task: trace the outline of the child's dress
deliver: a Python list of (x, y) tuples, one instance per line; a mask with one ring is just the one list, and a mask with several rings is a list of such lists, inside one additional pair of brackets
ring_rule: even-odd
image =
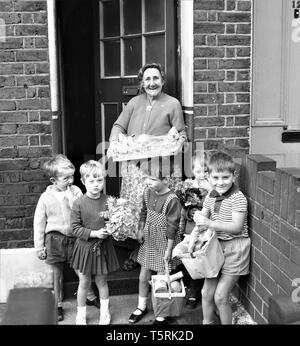
[(99, 212), (107, 210), (107, 197), (104, 193), (97, 199), (91, 199), (86, 194), (74, 202), (71, 215), (71, 222), (73, 230), (73, 234), (77, 237), (73, 251), (72, 262), (72, 267), (85, 275), (102, 275), (119, 269), (119, 265), (116, 253), (113, 244), (111, 236), (105, 239), (93, 238), (89, 238), (91, 230), (98, 230), (105, 227), (105, 223), (104, 218), (99, 216)]
[[(144, 243), (140, 246), (138, 254), (137, 261), (139, 263), (145, 268), (161, 273), (165, 273), (165, 264), (163, 260), (167, 247), (169, 231), (175, 235), (174, 243), (173, 247), (180, 242), (180, 235), (178, 229), (181, 211), (180, 201), (174, 192), (170, 191), (163, 194), (159, 194), (147, 188), (144, 194), (144, 201), (141, 216), (141, 221), (146, 220), (143, 233), (144, 237)], [(171, 270), (176, 268), (181, 262), (179, 258), (175, 258), (169, 262), (169, 269)]]

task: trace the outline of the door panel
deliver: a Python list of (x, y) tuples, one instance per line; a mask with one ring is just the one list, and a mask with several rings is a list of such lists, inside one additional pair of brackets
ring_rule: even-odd
[[(252, 154), (262, 154), (272, 158), (277, 161), (277, 167), (286, 167), (291, 166), (300, 167), (300, 102), (299, 93), (296, 86), (300, 84), (300, 42), (294, 42), (292, 38), (293, 26), (293, 13), (290, 2), (283, 0), (267, 0), (263, 1), (253, 0), (253, 46), (252, 69), (252, 88), (251, 103), (252, 107), (251, 116), (252, 120), (250, 149)], [(288, 143), (283, 139), (283, 135), (291, 136), (297, 139)]]
[[(108, 140), (113, 123), (119, 115), (123, 107), (132, 97), (137, 95), (139, 91), (139, 86), (137, 75), (139, 68), (146, 63), (157, 62), (161, 64), (167, 75), (166, 92), (178, 98), (177, 91), (177, 12), (175, 0), (102, 0), (98, 2), (99, 20), (99, 35), (97, 53), (98, 73), (96, 77), (96, 134), (97, 144)], [(106, 193), (118, 195), (120, 187), (120, 178), (107, 176)], [(101, 151), (105, 150), (108, 146), (101, 145)], [(120, 170), (116, 166), (116, 171)]]

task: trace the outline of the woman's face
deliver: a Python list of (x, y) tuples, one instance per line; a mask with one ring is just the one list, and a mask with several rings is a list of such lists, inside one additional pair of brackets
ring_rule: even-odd
[(149, 68), (144, 71), (142, 85), (144, 89), (148, 96), (152, 98), (157, 96), (161, 93), (164, 82), (161, 75), (159, 70), (155, 68)]

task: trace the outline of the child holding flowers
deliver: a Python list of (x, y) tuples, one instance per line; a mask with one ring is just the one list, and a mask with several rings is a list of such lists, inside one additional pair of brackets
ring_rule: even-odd
[[(175, 192), (179, 197), (183, 206), (181, 216), (179, 229), (181, 234), (191, 234), (196, 225), (193, 219), (195, 212), (202, 209), (204, 199), (211, 187), (206, 178), (206, 157), (204, 151), (193, 157), (192, 164), (192, 172), (195, 179), (188, 179), (180, 183), (175, 188)], [(186, 269), (183, 266), (183, 271), (185, 274), (185, 279), (189, 284), (189, 289), (190, 295), (185, 306), (190, 309), (194, 309), (197, 305), (201, 298), (201, 289), (203, 285), (203, 279), (192, 279)]]
[(99, 325), (105, 325), (110, 324), (111, 317), (109, 309), (109, 291), (107, 281), (107, 274), (118, 269), (119, 265), (112, 241), (111, 237), (105, 228), (105, 222), (104, 217), (100, 217), (99, 212), (107, 210), (107, 196), (102, 193), (106, 173), (103, 165), (96, 161), (90, 160), (80, 166), (81, 180), (86, 189), (86, 194), (81, 197), (74, 202), (71, 215), (71, 222), (73, 230), (73, 234), (77, 237), (73, 251), (72, 264), (73, 268), (79, 271), (79, 284), (77, 294), (77, 309), (76, 324), (86, 324), (86, 302), (87, 290), (91, 282), (92, 275), (95, 275), (95, 282), (99, 290), (100, 302), (100, 314)]
[[(149, 281), (153, 272), (160, 274), (165, 273), (165, 262), (169, 262), (169, 267), (172, 271), (180, 263), (179, 259), (171, 260), (172, 248), (181, 241), (178, 229), (180, 217), (181, 209), (180, 201), (174, 192), (169, 189), (167, 175), (171, 175), (171, 161), (164, 158), (159, 158), (151, 159), (149, 167), (147, 161), (140, 167), (147, 175), (147, 187), (145, 190), (143, 198), (143, 206), (141, 211), (138, 235), (140, 243), (137, 260), (141, 267), (139, 278), (139, 288), (138, 305), (129, 318), (129, 323), (135, 323), (141, 320), (143, 316), (147, 313), (147, 296), (149, 292)], [(157, 316), (153, 324), (168, 324), (166, 316)]]

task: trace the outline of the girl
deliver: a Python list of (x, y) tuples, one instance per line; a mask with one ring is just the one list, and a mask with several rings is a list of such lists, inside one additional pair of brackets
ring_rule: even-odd
[(99, 290), (100, 302), (100, 314), (99, 325), (105, 325), (110, 324), (111, 318), (109, 307), (109, 291), (107, 281), (107, 274), (118, 269), (119, 265), (113, 245), (112, 240), (105, 229), (105, 219), (99, 216), (99, 212), (106, 210), (107, 195), (101, 193), (104, 185), (105, 173), (104, 167), (97, 161), (91, 160), (81, 165), (80, 170), (81, 180), (86, 189), (86, 194), (79, 198), (73, 205), (71, 216), (71, 222), (74, 234), (77, 238), (74, 248), (72, 260), (72, 264), (73, 268), (79, 271), (79, 284), (77, 294), (77, 309), (76, 324), (86, 324), (86, 302), (87, 290), (91, 282), (92, 275), (95, 275), (95, 282)]
[[(151, 173), (146, 165), (148, 162), (141, 166), (143, 170), (147, 175), (147, 182), (148, 188), (144, 191), (143, 206), (141, 212), (138, 239), (141, 244), (139, 250), (137, 260), (141, 267), (139, 278), (139, 289), (138, 306), (134, 312), (129, 316), (129, 323), (137, 323), (147, 312), (147, 296), (149, 292), (149, 281), (153, 272), (161, 273), (165, 273), (165, 261), (169, 262), (170, 269), (175, 269), (180, 262), (176, 259), (171, 261), (172, 248), (181, 241), (178, 229), (181, 211), (180, 201), (173, 191), (168, 188), (168, 181), (166, 173), (167, 164), (167, 160), (158, 160), (158, 158), (151, 160)], [(155, 324), (167, 324), (166, 316), (156, 316)]]

